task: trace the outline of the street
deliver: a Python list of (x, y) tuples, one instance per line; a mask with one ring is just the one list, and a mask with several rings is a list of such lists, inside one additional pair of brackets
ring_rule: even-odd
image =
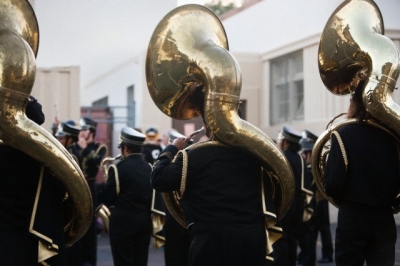
[[(97, 266), (113, 266), (112, 256), (111, 253), (108, 236), (106, 233), (102, 233), (98, 239), (98, 259)], [(156, 250), (150, 247), (149, 251), (149, 255), (148, 266), (165, 266), (164, 260), (163, 247)], [(395, 265), (400, 265), (400, 224), (397, 227), (398, 240), (396, 244), (396, 260)], [(321, 244), (319, 239), (317, 245), (317, 260), (321, 258)], [(336, 224), (332, 224), (331, 229), (333, 240), (335, 235)], [(336, 264), (331, 263), (319, 264), (317, 263), (316, 265), (321, 266), (325, 265), (326, 266), (332, 266)]]

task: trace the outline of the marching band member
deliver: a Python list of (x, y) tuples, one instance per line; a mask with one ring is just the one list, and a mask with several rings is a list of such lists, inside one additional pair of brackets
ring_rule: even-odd
[[(175, 139), (172, 144), (166, 147), (155, 163), (152, 175), (152, 185), (154, 189), (165, 192), (180, 190), (183, 183), (185, 187), (180, 203), (183, 209), (187, 227), (190, 233), (190, 244), (188, 265), (206, 265), (210, 266), (225, 265), (266, 265), (266, 249), (267, 240), (264, 222), (264, 217), (260, 202), (261, 165), (256, 158), (244, 151), (225, 146), (209, 146), (187, 151), (187, 160), (180, 156), (173, 158), (186, 146), (190, 139), (181, 137)], [(271, 200), (271, 192), (265, 192), (267, 200)], [(207, 137), (212, 138), (207, 126), (205, 126)], [(182, 172), (187, 170), (187, 176), (182, 177)], [(187, 163), (187, 169), (182, 168)]]
[[(336, 265), (361, 265), (365, 262), (369, 265), (394, 265), (395, 257), (395, 245), (397, 237), (396, 226), (391, 207), (395, 205), (395, 200), (400, 188), (399, 150), (397, 140), (385, 131), (375, 127), (360, 123), (343, 126), (338, 130), (336, 134), (332, 134), (332, 142), (326, 168), (326, 183), (325, 187), (327, 194), (340, 204), (337, 224), (335, 246), (335, 257)], [(373, 117), (366, 110), (362, 98), (363, 82), (361, 82), (352, 97), (347, 115), (348, 118), (356, 118), (359, 122)]]
[(145, 135), (129, 127), (123, 127), (121, 131), (119, 147), (123, 158), (118, 164), (114, 164), (109, 167), (107, 180), (103, 187), (98, 191), (98, 204), (104, 204), (109, 207), (113, 206), (109, 222), (109, 232), (110, 242), (114, 265), (134, 265), (143, 266), (147, 265), (149, 247), (152, 231), (151, 209), (152, 189), (150, 184), (151, 166), (145, 161), (141, 152), (142, 146), (145, 140)]
[[(92, 195), (93, 207), (97, 206), (96, 200), (97, 196), (96, 189), (96, 179), (100, 166), (101, 162), (107, 153), (107, 149), (105, 145), (98, 143), (94, 141), (96, 134), (97, 122), (90, 118), (86, 117), (80, 119), (79, 123), (81, 128), (77, 145), (80, 147), (81, 169), (89, 186)], [(82, 258), (84, 266), (95, 266), (97, 259), (97, 234), (96, 217), (94, 216), (91, 224), (85, 235), (79, 240), (81, 243), (81, 251), (80, 257)]]

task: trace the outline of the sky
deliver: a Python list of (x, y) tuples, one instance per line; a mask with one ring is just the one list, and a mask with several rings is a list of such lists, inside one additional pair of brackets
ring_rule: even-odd
[(39, 26), (39, 51), (36, 59), (37, 67), (41, 68), (79, 66), (81, 74), (81, 87), (85, 87), (85, 85), (117, 66), (131, 59), (136, 55), (143, 53), (146, 49), (152, 33), (158, 22), (171, 10), (177, 6), (176, 0), (164, 0), (161, 6), (159, 0), (118, 0), (118, 4), (113, 0), (103, 0), (99, 1), (89, 0), (71, 0), (65, 1), (43, 0), (35, 0), (35, 11)]
[[(178, 0), (178, 5), (182, 5), (191, 3), (204, 5), (204, 4), (208, 3), (213, 2), (213, 0)], [(243, 1), (241, 0), (222, 0), (222, 3), (229, 3), (234, 2), (239, 3)], [(214, 0), (214, 1), (218, 1), (219, 0)]]
[(178, 5), (191, 4), (199, 4), (203, 5), (208, 2), (210, 1), (206, 0), (178, 0)]
[(81, 87), (85, 86), (119, 64), (122, 64), (136, 55), (141, 54), (147, 49), (148, 42), (154, 29), (159, 21), (170, 11), (180, 5), (191, 3), (202, 4), (213, 0), (164, 0), (161, 6), (159, 0), (118, 0), (118, 4), (112, 0), (103, 0), (99, 1), (89, 0), (71, 0), (65, 1), (43, 0), (34, 0), (34, 7), (39, 26), (39, 49), (37, 59), (37, 68), (80, 66), (81, 78)]

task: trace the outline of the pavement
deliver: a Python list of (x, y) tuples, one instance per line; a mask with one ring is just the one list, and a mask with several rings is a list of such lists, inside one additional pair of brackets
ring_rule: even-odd
[[(113, 266), (111, 251), (109, 241), (108, 234), (102, 232), (98, 239), (98, 259), (97, 266)], [(156, 249), (156, 250), (150, 247), (149, 251), (149, 255), (148, 266), (165, 266), (164, 259), (164, 255), (163, 248)], [(396, 246), (396, 261), (394, 265), (400, 265), (400, 224), (397, 227), (397, 232), (399, 241), (397, 241)], [(321, 243), (318, 238), (317, 245), (317, 260), (321, 258)], [(336, 224), (331, 224), (331, 229), (332, 237), (334, 240), (335, 236)], [(334, 261), (333, 263), (327, 263), (321, 264), (317, 263), (316, 265), (321, 266), (331, 266), (335, 265)]]

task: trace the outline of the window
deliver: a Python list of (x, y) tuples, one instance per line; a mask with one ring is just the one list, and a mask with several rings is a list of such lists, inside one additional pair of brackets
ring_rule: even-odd
[(132, 85), (127, 87), (127, 106), (128, 110), (127, 121), (128, 121), (127, 125), (130, 127), (134, 128), (135, 126), (135, 110), (134, 91), (134, 85)]
[(273, 60), (271, 60), (271, 71), (270, 80), (271, 84), (270, 97), (270, 118), (271, 124), (277, 124), (297, 120), (304, 120), (304, 100), (303, 77), (303, 55), (302, 50)]
[(241, 119), (246, 120), (247, 116), (247, 100), (243, 100), (241, 99), (240, 101), (239, 108), (241, 112)]
[(92, 106), (107, 106), (108, 104), (108, 97), (103, 97), (105, 98), (102, 98), (96, 101), (92, 102)]

